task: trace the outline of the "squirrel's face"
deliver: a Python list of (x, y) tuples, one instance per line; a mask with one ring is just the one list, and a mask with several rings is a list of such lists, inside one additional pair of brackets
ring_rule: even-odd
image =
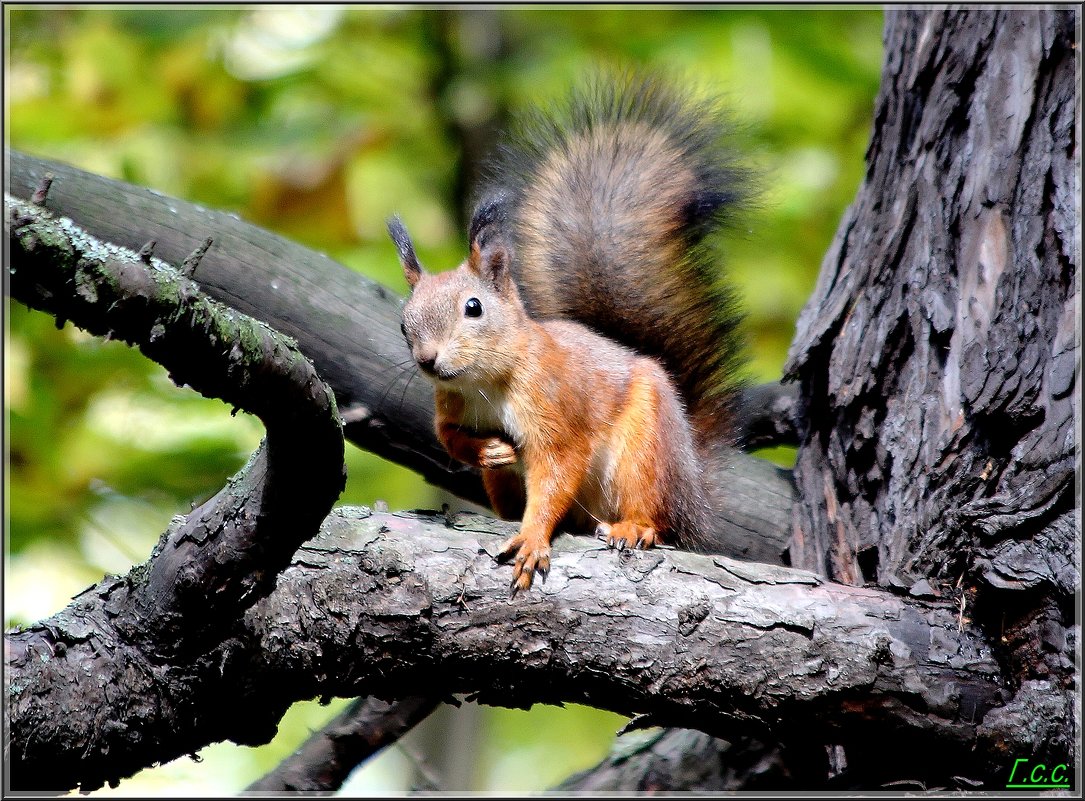
[(440, 274), (428, 274), (419, 264), (406, 230), (396, 217), (389, 221), (389, 231), (397, 247), (405, 276), (412, 291), (403, 311), (402, 331), (413, 358), (425, 374), (435, 381), (468, 387), (474, 384), (490, 385), (501, 382), (510, 376), (517, 358), (516, 341), (526, 321), (526, 316), (510, 272), (510, 252), (504, 244), (487, 239), (479, 229), (474, 229), (469, 258), (455, 270)]
[(523, 309), (510, 282), (511, 293), (503, 292), (474, 273), (465, 263), (456, 270), (436, 275), (424, 275), (419, 278), (403, 311), (402, 331), (413, 358), (424, 373), (435, 381), (468, 386), (475, 383), (491, 384), (503, 379), (511, 369), (511, 350)]

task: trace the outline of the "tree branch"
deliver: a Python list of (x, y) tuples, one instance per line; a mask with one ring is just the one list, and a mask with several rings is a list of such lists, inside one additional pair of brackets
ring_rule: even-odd
[(299, 749), (262, 778), (249, 785), (247, 790), (268, 792), (319, 791), (329, 792), (339, 789), (353, 769), (385, 746), (397, 740), (430, 714), (439, 702), (438, 698), (415, 696), (389, 702), (374, 698), (357, 699), (326, 726), (313, 734)]
[(798, 386), (772, 382), (745, 388), (740, 395), (737, 406), (737, 415), (739, 423), (737, 438), (740, 446), (746, 450), (781, 445), (795, 445), (799, 444), (798, 395)]
[(215, 243), (201, 260), (196, 274), (203, 292), (293, 338), (334, 392), (347, 424), (344, 431), (351, 442), (416, 471), (433, 483), (467, 499), (486, 501), (476, 474), (451, 460), (432, 432), (432, 390), (407, 367), (409, 356), (400, 333), (400, 300), (394, 293), (319, 253), (227, 214), (149, 190), (8, 150), (10, 194), (28, 200), (46, 172), (56, 176), (46, 201), (47, 208), (69, 219), (101, 241), (137, 251), (149, 240), (155, 240), (154, 254), (168, 263), (179, 264), (209, 236)]
[[(116, 678), (115, 690), (125, 695), (146, 684), (162, 666), (181, 664), (218, 646), (244, 610), (268, 592), (300, 543), (314, 534), (344, 485), (343, 437), (334, 397), (293, 342), (264, 325), (203, 296), (196, 284), (146, 251), (136, 253), (100, 243), (66, 220), (55, 218), (37, 205), (6, 197), (5, 229), (10, 247), (9, 288), (15, 298), (91, 331), (138, 345), (144, 354), (167, 367), (173, 379), (260, 415), (268, 435), (247, 465), (220, 493), (185, 518), (178, 518), (157, 545), (152, 559), (122, 579), (108, 578), (89, 595), (83, 594), (61, 615), (5, 638), (5, 658), (10, 670), (38, 654), (62, 655), (78, 644), (94, 643), (81, 665), (91, 679), (58, 687), (49, 684), (9, 685), (9, 702), (39, 711), (42, 696), (50, 694), (72, 724), (65, 728), (44, 724), (30, 731), (11, 722), (10, 745), (18, 788), (72, 786), (79, 781), (98, 782), (116, 768), (103, 766), (119, 753), (117, 738), (143, 741), (133, 762), (121, 757), (119, 770), (130, 772), (155, 760), (142, 758), (172, 734), (166, 730), (145, 738), (127, 723), (142, 716), (138, 695), (127, 699), (131, 708), (123, 711), (99, 702), (102, 675)], [(68, 776), (28, 767), (22, 758), (39, 748), (74, 749), (86, 766)], [(44, 202), (48, 185), (36, 195)]]
[(314, 533), (345, 484), (343, 436), (334, 397), (293, 342), (262, 324), (203, 296), (196, 284), (165, 263), (101, 243), (66, 220), (57, 219), (39, 206), (8, 198), (5, 219), (10, 247), (10, 292), (17, 300), (74, 322), (90, 332), (136, 344), (147, 357), (165, 366), (176, 383), (189, 385), (209, 397), (219, 397), (262, 418), (268, 436), (249, 464), (224, 490), (173, 527), (168, 538), (158, 546), (159, 555), (138, 597), (133, 597), (126, 617), (128, 637), (147, 636), (178, 647), (237, 615), (268, 588), (299, 544)]
[[(318, 695), (401, 697), (473, 691), (480, 702), (506, 706), (578, 702), (726, 737), (744, 733), (766, 738), (906, 746), (918, 762), (982, 776), (992, 753), (1029, 747), (1003, 738), (977, 749), (983, 718), (1000, 702), (1002, 677), (981, 636), (959, 621), (956, 607), (903, 598), (868, 589), (826, 584), (811, 573), (675, 551), (615, 552), (587, 537), (558, 537), (548, 582), (512, 604), (507, 599), (507, 570), (492, 559), (511, 525), (468, 514), (449, 518), (340, 509), (327, 518), (318, 537), (300, 548), (271, 594), (256, 603), (217, 648), (184, 664), (144, 664), (147, 675), (134, 671), (130, 648), (116, 637), (108, 612), (117, 578), (105, 581), (41, 628), (78, 634), (58, 653), (37, 637), (11, 664), (13, 750), (25, 773), (67, 788), (90, 777), (115, 781), (135, 764), (170, 758), (226, 736), (247, 744), (270, 739), (280, 712), (293, 701)], [(89, 767), (82, 742), (58, 757), (56, 743), (84, 724), (80, 705), (61, 721), (52, 712), (76, 686), (108, 690), (98, 712), (116, 728), (110, 758)]]
[(614, 792), (722, 791), (780, 789), (790, 786), (774, 748), (752, 743), (750, 749), (735, 748), (731, 743), (694, 730), (682, 729), (667, 729), (635, 733), (617, 738), (610, 754), (600, 764), (567, 778), (557, 789), (567, 792), (589, 793)]

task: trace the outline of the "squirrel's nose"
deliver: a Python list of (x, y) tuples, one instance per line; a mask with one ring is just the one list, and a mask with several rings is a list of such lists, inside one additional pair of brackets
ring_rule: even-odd
[(425, 347), (418, 350), (415, 355), (415, 359), (420, 368), (424, 371), (431, 374), (435, 373), (435, 364), (437, 357), (437, 352), (436, 348), (430, 347)]

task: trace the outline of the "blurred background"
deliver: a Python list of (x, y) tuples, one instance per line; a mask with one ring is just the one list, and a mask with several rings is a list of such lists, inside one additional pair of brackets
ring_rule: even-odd
[[(358, 8), (327, 6), (5, 9), (5, 125), (8, 146), (223, 210), (302, 242), (403, 294), (407, 291), (383, 222), (394, 211), (407, 220), (424, 264), (453, 267), (465, 253), (464, 216), (478, 165), (511, 110), (562, 96), (579, 77), (600, 66), (655, 66), (724, 96), (742, 130), (749, 161), (764, 174), (762, 198), (726, 241), (726, 267), (746, 304), (754, 381), (779, 379), (798, 313), (814, 284), (822, 257), (861, 179), (882, 55), (880, 10), (613, 9), (595, 10)], [(10, 302), (5, 308), (4, 393), (7, 424), (4, 626), (29, 623), (55, 612), (87, 586), (145, 560), (170, 518), (213, 495), (244, 462), (262, 435), (258, 421), (172, 384), (162, 369), (120, 343), (95, 340), (69, 324), (58, 330), (52, 318)], [(623, 717), (582, 707), (506, 710), (467, 704), (440, 711), (404, 740), (355, 772), (345, 792), (372, 793), (409, 789), (542, 790), (605, 757)], [(298, 703), (290, 710), (273, 742), (257, 749), (220, 743), (122, 782), (112, 794), (231, 794), (269, 770), (348, 701)], [(348, 483), (341, 504), (368, 504), (383, 499), (394, 509), (440, 506), (441, 497), (413, 474), (348, 445)], [(785, 448), (763, 454), (786, 466), (794, 456)]]

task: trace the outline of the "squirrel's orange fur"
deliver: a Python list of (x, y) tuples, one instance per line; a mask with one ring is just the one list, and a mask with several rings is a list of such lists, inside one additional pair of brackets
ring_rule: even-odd
[(550, 567), (550, 539), (558, 526), (595, 531), (615, 547), (648, 547), (662, 541), (697, 547), (712, 524), (712, 493), (703, 475), (716, 447), (729, 438), (728, 407), (734, 391), (735, 315), (726, 292), (712, 277), (704, 240), (733, 196), (737, 175), (718, 145), (715, 113), (656, 82), (649, 80), (610, 86), (574, 101), (565, 119), (540, 121), (513, 146), (506, 146), (495, 170), (496, 177), (473, 217), (469, 258), (454, 271), (434, 275), (423, 272), (400, 220), (389, 222), (412, 293), (404, 309), (403, 330), (415, 361), (436, 384), (436, 430), (451, 456), (479, 468), (494, 509), (505, 518), (523, 518), (520, 532), (505, 543), (501, 554), (513, 558), (513, 589), (525, 589)]

